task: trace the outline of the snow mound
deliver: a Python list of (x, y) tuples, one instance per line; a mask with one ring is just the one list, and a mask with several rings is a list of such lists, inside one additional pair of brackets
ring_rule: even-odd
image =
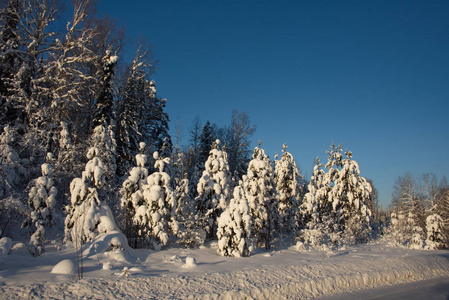
[(185, 260), (185, 264), (181, 267), (186, 268), (192, 268), (196, 266), (196, 260), (195, 258), (191, 256), (187, 256)]
[(128, 244), (126, 237), (118, 230), (115, 230), (108, 233), (104, 233), (99, 235), (89, 242), (85, 244), (86, 249), (83, 251), (83, 255), (90, 257), (96, 255), (100, 253), (112, 252), (115, 250), (124, 251), (128, 251), (131, 249)]
[(11, 248), (11, 254), (16, 255), (22, 255), (29, 256), (30, 254), (27, 246), (23, 243), (20, 243), (20, 242), (16, 244)]
[(0, 239), (0, 258), (9, 254), (13, 244), (11, 238), (7, 237), (4, 237)]
[(76, 271), (76, 268), (74, 262), (70, 259), (65, 259), (54, 266), (51, 271), (52, 274), (59, 274), (70, 275), (74, 275)]

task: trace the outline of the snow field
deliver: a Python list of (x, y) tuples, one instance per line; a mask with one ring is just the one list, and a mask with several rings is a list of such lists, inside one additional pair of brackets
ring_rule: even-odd
[[(420, 251), (393, 247), (386, 244), (379, 243), (374, 245), (362, 245), (344, 250), (323, 252), (314, 251), (298, 252), (295, 247), (269, 252), (261, 251), (248, 258), (234, 258), (217, 256), (217, 244), (193, 250), (179, 249), (170, 249), (157, 252), (142, 249), (121, 251), (117, 250), (108, 253), (92, 254), (85, 259), (85, 280), (78, 281), (72, 276), (51, 274), (50, 271), (56, 263), (68, 257), (73, 259), (73, 253), (66, 251), (45, 253), (40, 257), (31, 259), (37, 263), (54, 263), (53, 265), (28, 267), (29, 261), (22, 264), (18, 256), (11, 254), (3, 258), (0, 265), (0, 294), (8, 299), (65, 299), (69, 298), (110, 299), (116, 298), (127, 299), (143, 298), (148, 299), (272, 299), (275, 295), (278, 299), (299, 298), (310, 298), (344, 292), (442, 277), (449, 277), (449, 251)], [(102, 268), (105, 262), (110, 262), (110, 270)]]

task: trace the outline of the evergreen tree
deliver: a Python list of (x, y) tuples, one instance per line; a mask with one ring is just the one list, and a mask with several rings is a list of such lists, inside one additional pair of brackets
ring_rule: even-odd
[(330, 189), (328, 193), (328, 201), (332, 203), (333, 213), (333, 217), (338, 226), (337, 230), (343, 234), (343, 241), (350, 243), (367, 241), (371, 233), (371, 217), (372, 213), (368, 205), (371, 196), (372, 188), (364, 177), (361, 177), (358, 163), (352, 159), (352, 154), (349, 150), (345, 152), (346, 159), (343, 159), (342, 153), (342, 146), (336, 146), (332, 143), (331, 149), (327, 152), (329, 156), (326, 168), (328, 169), (327, 178)]
[(147, 97), (146, 88), (147, 83), (145, 71), (145, 62), (139, 49), (127, 73), (127, 79), (123, 91), (123, 95), (119, 105), (119, 112), (117, 124), (117, 161), (120, 167), (117, 170), (119, 175), (124, 174), (130, 167), (131, 161), (134, 154), (138, 150), (140, 141), (151, 144), (151, 140), (142, 135), (142, 122), (144, 122), (144, 112), (146, 108)]
[(226, 151), (224, 149), (220, 150), (218, 149), (220, 141), (216, 140), (212, 145), (207, 161), (205, 163), (205, 168), (200, 179), (197, 187), (198, 195), (196, 199), (195, 199), (197, 210), (201, 217), (205, 219), (206, 225), (206, 230), (208, 233), (208, 238), (212, 239), (216, 236), (217, 222), (218, 217), (226, 207), (228, 203), (230, 194), (230, 177)]
[(177, 234), (178, 242), (188, 248), (198, 247), (203, 244), (206, 238), (206, 231), (202, 228), (203, 222), (200, 221), (200, 217), (198, 213), (194, 202), (190, 196), (189, 186), (189, 182), (187, 178), (185, 178), (176, 185), (175, 193), (178, 205), (176, 213), (176, 218), (179, 225), (179, 229)]
[(144, 109), (144, 114), (143, 119), (146, 122), (141, 125), (143, 136), (148, 138), (151, 142), (152, 150), (160, 152), (164, 144), (167, 149), (164, 154), (166, 155), (172, 152), (172, 144), (169, 132), (169, 116), (164, 110), (166, 105), (167, 99), (162, 99), (157, 96), (156, 91), (156, 85), (155, 81), (148, 81), (146, 91), (148, 100)]
[(198, 158), (197, 156), (198, 164), (202, 166), (200, 167), (201, 171), (204, 170), (204, 164), (208, 158), (210, 152), (212, 148), (213, 142), (216, 140), (214, 130), (209, 121), (207, 121), (203, 127), (199, 138), (198, 153)]
[(20, 48), (21, 44), (19, 32), (19, 23), (21, 11), (21, 2), (18, 0), (9, 0), (5, 7), (2, 11), (0, 17), (2, 28), (0, 32), (0, 37), (2, 42), (0, 46), (0, 108), (2, 112), (0, 119), (0, 124), (12, 124), (17, 118), (19, 114), (18, 110), (21, 106), (13, 101), (15, 100), (12, 96), (14, 93), (14, 77), (18, 72), (23, 59), (23, 58), (20, 54)]
[(8, 125), (3, 128), (3, 132), (0, 136), (0, 180), (1, 178), (0, 187), (0, 195), (4, 198), (10, 195), (20, 184), (24, 182), (23, 179), (28, 177), (28, 171), (23, 165), (22, 161), (14, 147), (16, 143), (17, 135), (15, 130), (10, 126)]
[(273, 234), (277, 225), (277, 211), (278, 205), (277, 200), (277, 196), (273, 179), (273, 173), (270, 161), (264, 150), (260, 148), (260, 141), (259, 147), (255, 147), (253, 157), (249, 164), (246, 178), (243, 179), (243, 187), (249, 204), (252, 223), (252, 230), (253, 234), (256, 239), (258, 244), (263, 244), (267, 250), (271, 248), (271, 244), (273, 239)]
[(443, 232), (443, 228), (444, 224), (443, 220), (441, 216), (437, 214), (432, 214), (427, 217), (426, 221), (427, 229), (426, 249), (435, 250), (439, 250), (445, 248), (447, 244), (446, 238)]
[(140, 145), (140, 153), (136, 155), (136, 161), (137, 167), (132, 168), (129, 176), (124, 182), (120, 191), (121, 196), (122, 226), (123, 231), (135, 249), (136, 248), (139, 240), (145, 239), (142, 235), (145, 230), (141, 224), (137, 224), (133, 219), (136, 213), (137, 208), (144, 204), (144, 199), (143, 195), (144, 187), (147, 181), (148, 175), (148, 171), (145, 166), (147, 162), (147, 157), (144, 153), (145, 143), (141, 142)]
[(134, 223), (141, 227), (144, 234), (155, 250), (159, 250), (161, 246), (165, 246), (169, 239), (170, 234), (176, 234), (178, 230), (178, 224), (175, 219), (175, 215), (177, 203), (170, 185), (170, 177), (167, 173), (163, 171), (165, 165), (169, 163), (169, 159), (160, 157), (159, 153), (155, 152), (152, 157), (156, 160), (155, 165), (157, 171), (147, 177), (147, 184), (143, 186), (143, 190), (144, 203), (137, 208), (133, 219)]
[(57, 215), (54, 210), (56, 203), (56, 196), (58, 192), (54, 185), (54, 181), (52, 177), (53, 167), (50, 162), (53, 158), (53, 154), (49, 153), (47, 155), (47, 163), (41, 165), (42, 176), (34, 180), (33, 186), (30, 190), (29, 195), (29, 204), (32, 210), (31, 215), (31, 221), (37, 230), (32, 235), (28, 246), (30, 253), (34, 256), (39, 256), (44, 251), (44, 247), (43, 243), (44, 239), (45, 227), (54, 226)]
[(99, 199), (98, 189), (104, 184), (104, 165), (99, 156), (99, 148), (93, 147), (88, 150), (87, 157), (89, 160), (86, 165), (81, 178), (74, 178), (70, 185), (71, 199), (71, 205), (67, 208), (68, 214), (65, 221), (65, 241), (71, 241), (76, 244), (78, 248), (87, 241), (91, 240), (101, 233), (107, 233), (117, 229), (112, 213), (108, 205)]
[(96, 101), (96, 109), (94, 112), (93, 123), (94, 127), (101, 125), (107, 127), (112, 124), (113, 116), (113, 101), (114, 101), (112, 88), (111, 83), (114, 72), (114, 69), (117, 63), (118, 58), (116, 55), (112, 55), (108, 49), (105, 56), (102, 59), (102, 63), (103, 67), (99, 73), (99, 90), (98, 95)]
[(220, 216), (218, 219), (218, 228), (217, 232), (218, 242), (218, 253), (223, 256), (244, 257), (249, 256), (253, 250), (251, 239), (251, 219), (249, 206), (245, 196), (243, 188), (239, 185), (234, 188), (233, 198), (230, 201), (229, 205)]
[(299, 214), (299, 221), (304, 228), (301, 232), (301, 237), (304, 241), (304, 243), (313, 247), (318, 247), (327, 242), (333, 225), (329, 223), (330, 219), (331, 207), (327, 199), (327, 188), (324, 183), (325, 173), (323, 169), (322, 170), (323, 165), (317, 157), (316, 160), (316, 164), (314, 167), (312, 175), (308, 185), (308, 192), (304, 195), (304, 200), (300, 207)]
[(296, 218), (299, 206), (300, 205), (299, 200), (301, 196), (301, 192), (299, 183), (299, 179), (302, 177), (299, 172), (293, 157), (288, 151), (285, 143), (282, 150), (283, 154), (280, 160), (275, 162), (274, 181), (276, 185), (276, 189), (279, 196), (279, 222), (281, 231), (285, 233), (294, 234), (297, 229), (297, 220)]

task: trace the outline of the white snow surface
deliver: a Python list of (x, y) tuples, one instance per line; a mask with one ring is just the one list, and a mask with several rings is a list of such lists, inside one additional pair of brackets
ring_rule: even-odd
[[(260, 250), (251, 256), (244, 258), (224, 257), (217, 255), (217, 242), (212, 242), (198, 249), (171, 248), (157, 252), (146, 249), (132, 249), (122, 244), (120, 248), (105, 250), (106, 246), (122, 240), (122, 235), (116, 232), (112, 238), (101, 236), (85, 247), (84, 256), (84, 279), (78, 281), (75, 275), (51, 274), (52, 268), (61, 261), (70, 259), (76, 263), (74, 249), (67, 246), (61, 247), (54, 244), (46, 245), (46, 252), (38, 257), (19, 255), (13, 252), (0, 258), (0, 295), (5, 299), (200, 299), (303, 299), (411, 282), (444, 278), (449, 278), (449, 250), (414, 250), (396, 247), (384, 241), (350, 247), (334, 251), (299, 251), (295, 246), (282, 248), (268, 252)], [(99, 246), (93, 247), (96, 242)]]

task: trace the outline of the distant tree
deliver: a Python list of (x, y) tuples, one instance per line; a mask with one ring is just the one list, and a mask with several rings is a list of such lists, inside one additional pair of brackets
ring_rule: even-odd
[(227, 146), (227, 150), (229, 154), (229, 161), (230, 171), (236, 182), (246, 173), (247, 166), (250, 159), (251, 150), (249, 149), (250, 143), (249, 138), (256, 132), (256, 126), (251, 124), (249, 116), (244, 112), (238, 112), (237, 110), (233, 110), (231, 120), (231, 125), (227, 130), (225, 142)]
[(199, 138), (198, 157), (198, 163), (203, 165), (204, 167), (204, 164), (209, 156), (209, 153), (216, 138), (215, 137), (215, 133), (213, 128), (209, 121), (207, 121), (204, 125), (202, 129), (201, 134)]

